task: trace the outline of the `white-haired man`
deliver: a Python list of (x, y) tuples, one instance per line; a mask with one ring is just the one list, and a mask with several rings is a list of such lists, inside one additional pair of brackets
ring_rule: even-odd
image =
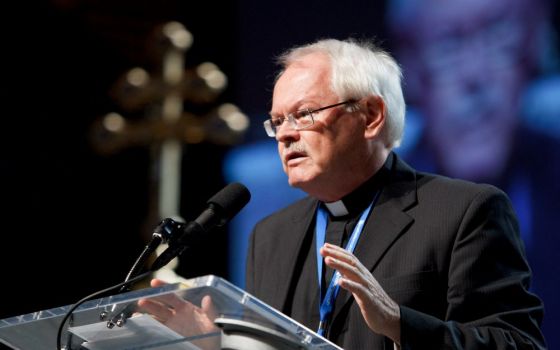
[(401, 88), (401, 73), (398, 65), (389, 54), (371, 44), (328, 39), (292, 49), (280, 57), (282, 68), (274, 87), (271, 116), (265, 123), (266, 134), (277, 139), (280, 158), (290, 184), (305, 191), (309, 196), (259, 222), (252, 233), (247, 262), (247, 288), (249, 292), (346, 349), (380, 349), (396, 347), (407, 349), (545, 348), (540, 326), (543, 309), (541, 301), (528, 291), (530, 272), (519, 235), (517, 222), (508, 198), (498, 188), (417, 172), (405, 164), (392, 150), (399, 143), (403, 133), (405, 105)]

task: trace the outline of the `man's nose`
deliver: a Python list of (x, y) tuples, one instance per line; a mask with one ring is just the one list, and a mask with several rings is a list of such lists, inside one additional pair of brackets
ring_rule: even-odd
[(294, 125), (288, 120), (284, 120), (284, 121), (276, 130), (276, 139), (278, 142), (282, 142), (288, 140), (295, 140), (299, 139), (299, 131), (295, 129)]

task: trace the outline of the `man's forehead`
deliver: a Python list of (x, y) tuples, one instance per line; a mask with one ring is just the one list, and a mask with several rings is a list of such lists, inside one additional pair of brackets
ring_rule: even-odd
[(286, 70), (276, 83), (273, 92), (272, 107), (273, 113), (278, 109), (292, 109), (305, 103), (319, 102), (327, 98), (333, 94), (330, 85), (329, 73), (317, 67), (306, 68), (303, 66), (294, 66)]

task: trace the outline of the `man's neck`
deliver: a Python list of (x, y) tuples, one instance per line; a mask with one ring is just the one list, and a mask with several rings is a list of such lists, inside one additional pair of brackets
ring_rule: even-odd
[(374, 175), (373, 175), (352, 191), (338, 200), (329, 202), (325, 202), (325, 206), (329, 212), (333, 217), (340, 217), (350, 215), (355, 215), (363, 211), (371, 202), (376, 193), (386, 184), (387, 180), (391, 175), (394, 161), (394, 158), (391, 154), (381, 168), (376, 171)]
[(310, 195), (325, 203), (330, 203), (338, 201), (349, 195), (378, 173), (387, 161), (390, 151), (388, 150), (370, 162), (368, 162), (372, 165), (363, 167), (364, 171), (362, 173), (352, 172), (345, 179), (347, 180), (331, 185), (333, 186), (324, 186), (317, 189), (316, 193), (312, 193), (311, 191), (305, 191)]

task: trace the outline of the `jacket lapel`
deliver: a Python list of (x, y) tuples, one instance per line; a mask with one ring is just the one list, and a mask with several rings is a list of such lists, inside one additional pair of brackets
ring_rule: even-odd
[[(396, 239), (412, 224), (413, 220), (405, 211), (417, 202), (416, 189), (416, 179), (415, 172), (395, 156), (396, 161), (389, 181), (384, 187), (378, 201), (372, 210), (355, 250), (354, 254), (364, 266), (372, 272)], [(333, 322), (342, 309), (351, 299), (352, 294), (340, 288), (333, 315)]]
[(300, 274), (300, 271), (295, 271), (296, 267), (296, 263), (300, 254), (305, 236), (309, 232), (309, 228), (314, 217), (316, 210), (318, 201), (308, 196), (304, 201), (301, 206), (296, 207), (293, 211), (294, 215), (287, 222), (285, 239), (281, 240), (277, 250), (286, 257), (281, 260), (285, 265), (278, 272), (279, 275), (274, 277), (275, 280), (286, 282), (280, 283), (277, 288), (271, 305), (279, 310), (283, 310), (285, 305), (289, 290), (294, 278)]

